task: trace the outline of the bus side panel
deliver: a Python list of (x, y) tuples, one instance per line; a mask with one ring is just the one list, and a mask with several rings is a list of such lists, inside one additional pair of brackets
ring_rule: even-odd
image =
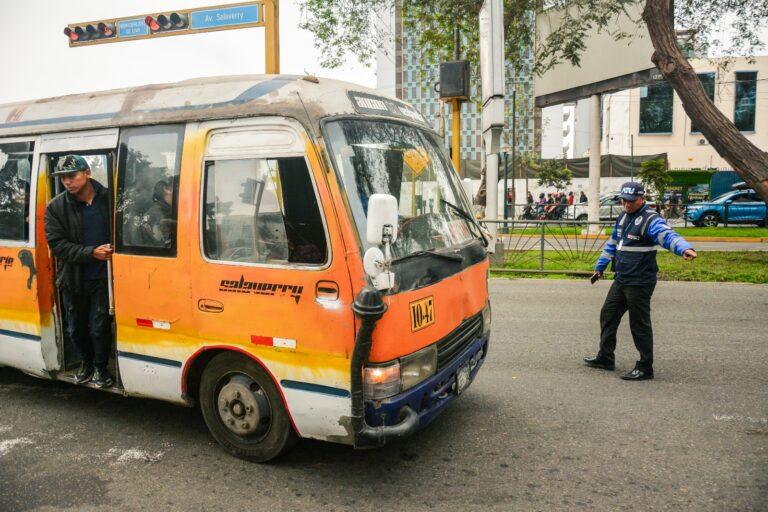
[[(32, 210), (29, 215), (33, 237), (32, 244), (12, 244), (0, 242), (0, 328), (0, 363), (8, 365), (39, 376), (48, 376), (47, 371), (58, 368), (52, 310), (52, 272), (44, 230), (44, 214), (48, 198), (45, 172), (38, 174), (33, 171), (32, 176), (38, 176), (36, 186), (30, 187)], [(38, 160), (36, 152), (32, 169), (38, 168)]]

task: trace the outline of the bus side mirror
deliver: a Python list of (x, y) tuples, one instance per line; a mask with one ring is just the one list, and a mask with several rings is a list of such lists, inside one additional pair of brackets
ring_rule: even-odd
[[(376, 289), (381, 290), (386, 290), (394, 287), (395, 277), (390, 268), (391, 260), (390, 245), (396, 241), (398, 233), (398, 205), (397, 200), (394, 196), (387, 194), (373, 194), (369, 197), (366, 233), (366, 239), (368, 243), (374, 245), (367, 250), (364, 256), (364, 268)], [(383, 245), (383, 252), (379, 247)]]
[(398, 205), (397, 200), (394, 196), (387, 194), (377, 194), (370, 195), (368, 203), (368, 210), (366, 232), (366, 238), (368, 243), (374, 245), (387, 245), (396, 241), (398, 232)]

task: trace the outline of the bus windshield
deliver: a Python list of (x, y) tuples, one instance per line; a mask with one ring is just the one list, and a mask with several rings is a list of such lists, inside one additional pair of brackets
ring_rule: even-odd
[(441, 152), (439, 140), (431, 133), (398, 122), (348, 119), (327, 123), (326, 133), (332, 156), (346, 188), (354, 219), (364, 244), (368, 199), (374, 193), (392, 194), (399, 202), (399, 232), (397, 240), (392, 246), (392, 257), (399, 258), (418, 252), (445, 249), (463, 245), (478, 237), (478, 228), (469, 217), (470, 208), (463, 193), (459, 179)]

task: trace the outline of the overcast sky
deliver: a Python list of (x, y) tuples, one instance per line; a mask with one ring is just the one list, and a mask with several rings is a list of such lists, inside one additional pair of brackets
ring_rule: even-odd
[[(0, 0), (0, 40), (3, 53), (0, 86), (0, 104), (16, 101), (153, 83), (173, 82), (193, 77), (238, 74), (264, 74), (264, 28), (251, 28), (74, 48), (70, 48), (62, 28), (71, 23), (230, 3), (236, 1), (190, 0)], [(340, 69), (329, 70), (319, 66), (319, 52), (314, 48), (312, 35), (297, 28), (300, 16), (299, 8), (294, 0), (280, 0), (281, 72), (289, 74), (309, 73), (375, 87), (375, 69), (364, 67), (353, 60)]]

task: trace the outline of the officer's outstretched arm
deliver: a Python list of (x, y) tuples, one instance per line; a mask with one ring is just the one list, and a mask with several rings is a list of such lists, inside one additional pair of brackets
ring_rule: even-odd
[(693, 249), (692, 245), (670, 227), (662, 217), (654, 217), (650, 222), (647, 229), (647, 233), (651, 240), (662, 247), (681, 257), (686, 250)]

